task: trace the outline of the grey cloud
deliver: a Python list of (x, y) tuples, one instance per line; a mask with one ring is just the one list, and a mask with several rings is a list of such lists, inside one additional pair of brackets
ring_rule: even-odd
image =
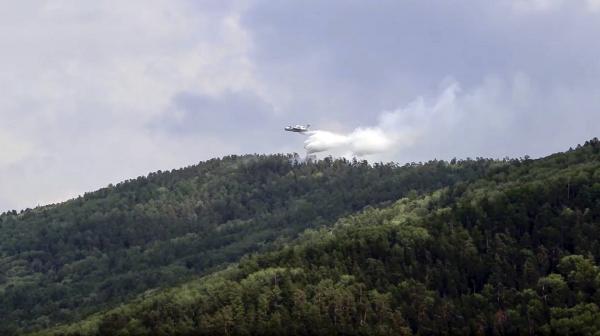
[[(274, 3), (264, 1), (249, 11), (243, 20), (260, 47), (256, 49), (256, 61), (268, 70), (270, 66), (303, 60), (319, 59), (319, 69), (325, 77), (364, 85), (368, 83), (378, 89), (398, 76), (409, 76), (418, 83), (425, 81), (427, 86), (450, 74), (460, 82), (471, 85), (481, 80), (482, 75), (515, 71), (527, 71), (531, 76), (550, 78), (555, 74), (579, 79), (591, 65), (598, 69), (596, 53), (600, 48), (592, 42), (600, 26), (598, 16), (575, 6), (543, 15), (518, 15), (511, 10), (510, 2), (446, 1), (382, 1), (375, 5), (362, 1), (339, 2), (312, 1), (299, 3), (282, 1)], [(557, 65), (569, 65), (567, 70)]]
[[(598, 101), (597, 79), (600, 75), (600, 45), (592, 42), (600, 32), (599, 13), (590, 12), (583, 2), (570, 6), (564, 6), (560, 11), (518, 12), (512, 2), (446, 1), (382, 1), (376, 5), (366, 2), (273, 2), (262, 1), (245, 15), (242, 21), (251, 33), (257, 46), (253, 56), (263, 80), (277, 90), (281, 85), (293, 88), (297, 95), (291, 98), (291, 113), (298, 116), (306, 112), (324, 124), (338, 119), (348, 131), (356, 127), (375, 125), (383, 110), (391, 110), (404, 106), (418, 96), (435, 96), (449, 79), (457, 81), (463, 89), (464, 101), (470, 96), (478, 97), (479, 101), (458, 105), (464, 115), (454, 115), (458, 127), (430, 129), (424, 140), (388, 159), (406, 161), (440, 157), (464, 156), (543, 155), (593, 136), (600, 131), (600, 118), (596, 108)], [(526, 78), (527, 87), (523, 89), (515, 78)]]
[(267, 103), (251, 93), (244, 92), (240, 93), (226, 92), (216, 97), (201, 93), (185, 92), (180, 92), (173, 97), (171, 106), (168, 112), (162, 115), (161, 120), (152, 126), (157, 127), (162, 127), (172, 133), (183, 135), (189, 132), (231, 135), (235, 132), (241, 132), (246, 134), (248, 130), (255, 130), (263, 127), (271, 122), (272, 107)]
[[(234, 92), (228, 91), (216, 96), (187, 91), (174, 95), (169, 108), (158, 118), (149, 123), (148, 128), (153, 132), (161, 133), (173, 138), (184, 138), (197, 135), (214, 137), (228, 143), (236, 143), (239, 151), (245, 153), (272, 152), (275, 144), (284, 144), (290, 142), (290, 137), (281, 131), (286, 122), (290, 122), (285, 115), (277, 115), (270, 104), (252, 92)], [(302, 150), (302, 146), (298, 146), (298, 151)]]

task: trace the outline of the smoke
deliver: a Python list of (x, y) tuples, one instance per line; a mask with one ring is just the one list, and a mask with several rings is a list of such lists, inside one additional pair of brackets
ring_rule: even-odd
[(456, 96), (460, 89), (457, 83), (452, 82), (433, 103), (427, 103), (424, 98), (419, 97), (405, 107), (390, 111), (385, 111), (379, 116), (377, 125), (372, 127), (360, 127), (347, 134), (343, 134), (322, 130), (306, 132), (308, 136), (304, 143), (308, 154), (326, 151), (332, 151), (337, 153), (348, 154), (352, 156), (362, 156), (400, 150), (412, 146), (425, 134), (427, 130), (432, 128), (432, 123), (440, 122), (447, 125), (452, 124), (452, 119), (457, 113), (455, 105)]

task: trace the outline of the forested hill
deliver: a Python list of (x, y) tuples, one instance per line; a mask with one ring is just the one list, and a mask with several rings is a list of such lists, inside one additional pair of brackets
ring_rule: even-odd
[[(475, 167), (458, 182), (450, 183), (431, 193), (411, 193), (386, 206), (370, 207), (341, 218), (331, 227), (308, 229), (297, 239), (242, 258), (236, 265), (172, 288), (145, 294), (127, 304), (71, 325), (47, 330), (40, 334), (79, 335), (326, 334), (474, 334), (503, 335), (507, 334), (584, 335), (600, 334), (600, 270), (597, 264), (600, 252), (600, 143), (595, 139), (576, 149), (537, 160), (516, 160), (504, 162), (474, 161), (451, 164), (440, 162), (422, 166), (389, 169), (370, 182), (403, 172), (414, 172), (413, 179), (429, 170), (435, 177), (465, 166)], [(350, 193), (363, 193), (362, 187), (373, 188), (369, 182), (346, 189)], [(380, 167), (369, 168), (358, 163), (362, 175), (374, 174)], [(335, 162), (322, 162), (321, 172), (335, 166)], [(346, 172), (355, 172), (355, 165), (344, 163)]]
[(503, 167), (511, 163), (480, 159), (448, 163), (440, 161), (402, 166), (327, 159), (316, 162), (305, 162), (292, 155), (246, 155), (210, 160), (184, 169), (154, 173), (99, 190), (61, 204), (5, 213), (0, 216), (0, 335), (7, 335), (50, 327), (57, 324), (81, 319), (91, 313), (109, 308), (149, 289), (171, 286), (216, 270), (250, 252), (276, 249), (306, 229), (330, 226), (339, 218), (369, 206), (382, 206), (409, 194), (415, 196), (464, 181), (470, 181), (486, 176), (492, 167)]

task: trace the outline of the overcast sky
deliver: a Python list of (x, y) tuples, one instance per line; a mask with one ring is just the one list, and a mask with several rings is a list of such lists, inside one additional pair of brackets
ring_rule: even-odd
[(399, 1), (263, 1), (121, 0), (91, 1), (65, 0), (47, 1), (1, 1), (0, 26), (0, 211), (57, 202), (106, 185), (161, 169), (176, 168), (214, 157), (232, 154), (294, 152), (303, 153), (303, 136), (282, 131), (287, 124), (311, 123), (315, 128), (348, 133), (359, 127), (375, 127), (400, 136), (390, 151), (366, 157), (370, 160), (392, 160), (401, 163), (439, 158), (541, 156), (568, 148), (600, 134), (600, 0)]

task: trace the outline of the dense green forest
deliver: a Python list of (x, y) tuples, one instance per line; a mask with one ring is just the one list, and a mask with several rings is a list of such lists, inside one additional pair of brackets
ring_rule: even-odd
[(7, 335), (47, 328), (60, 323), (79, 320), (92, 313), (110, 308), (126, 301), (147, 290), (175, 285), (222, 268), (250, 252), (277, 250), (306, 229), (329, 227), (339, 218), (360, 210), (367, 206), (385, 207), (402, 196), (423, 194), (464, 181), (475, 180), (484, 176), (490, 167), (508, 164), (489, 160), (469, 160), (450, 163), (438, 161), (400, 166), (393, 164), (369, 164), (365, 162), (327, 159), (308, 163), (293, 155), (246, 155), (210, 160), (184, 169), (154, 173), (99, 190), (61, 204), (5, 213), (0, 216), (0, 335)]
[[(146, 293), (117, 308), (93, 315), (81, 322), (45, 331), (40, 334), (69, 335), (93, 335), (312, 334), (472, 334), (493, 335), (514, 334), (579, 335), (600, 334), (600, 270), (596, 262), (600, 255), (600, 142), (595, 139), (576, 149), (537, 160), (524, 159), (501, 162), (475, 161), (469, 164), (485, 168), (480, 177), (467, 178), (429, 193), (410, 192), (395, 202), (381, 207), (369, 207), (338, 219), (333, 226), (307, 229), (297, 239), (284, 242), (271, 250), (249, 254), (228, 268), (168, 289)], [(434, 166), (452, 167), (460, 163), (438, 163)]]
[[(256, 156), (230, 157), (171, 172), (155, 174), (106, 188), (60, 205), (4, 214), (1, 223), (2, 260), (1, 299), (3, 335), (47, 328), (37, 333), (44, 335), (362, 334), (523, 334), (600, 335), (600, 191), (600, 141), (594, 139), (572, 150), (540, 159), (439, 161), (401, 166), (328, 159), (316, 162), (300, 162), (292, 156)], [(80, 321), (53, 328), (54, 323), (80, 319), (93, 313)]]

